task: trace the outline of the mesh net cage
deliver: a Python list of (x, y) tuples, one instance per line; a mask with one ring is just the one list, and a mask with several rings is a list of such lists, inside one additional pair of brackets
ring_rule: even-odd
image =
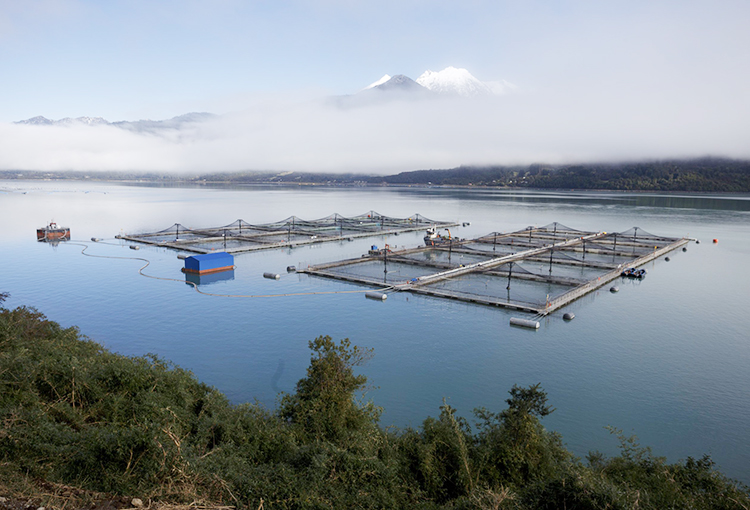
[(153, 232), (146, 232), (117, 236), (124, 239), (138, 242), (203, 253), (219, 249), (235, 252), (248, 251), (363, 237), (420, 230), (430, 225), (444, 227), (456, 225), (456, 223), (431, 219), (417, 213), (404, 218), (392, 217), (373, 211), (358, 215), (347, 217), (337, 213), (318, 219), (305, 219), (293, 216), (271, 223), (255, 224), (239, 219), (226, 225), (215, 227), (193, 228), (177, 223), (165, 229)]
[(545, 314), (552, 304), (556, 306), (591, 288), (595, 288), (620, 275), (623, 267), (640, 264), (685, 243), (686, 239), (657, 236), (636, 228), (621, 233), (589, 232), (568, 227), (558, 222), (540, 227), (529, 227), (515, 232), (494, 232), (474, 239), (444, 240), (439, 244), (391, 252), (373, 253), (362, 258), (306, 269), (308, 273), (368, 285), (386, 285), (397, 291), (407, 291), (441, 297), (519, 309)]

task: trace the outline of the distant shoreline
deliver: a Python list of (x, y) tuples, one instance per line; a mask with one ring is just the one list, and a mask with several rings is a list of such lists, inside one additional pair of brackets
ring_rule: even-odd
[(192, 187), (210, 186), (215, 185), (242, 187), (264, 186), (273, 187), (286, 187), (290, 188), (303, 187), (350, 189), (381, 188), (462, 190), (500, 191), (579, 192), (616, 193), (631, 194), (666, 194), (673, 195), (680, 194), (703, 195), (741, 196), (750, 195), (750, 191), (709, 191), (634, 189), (627, 190), (606, 188), (552, 188), (521, 186), (460, 185), (441, 184), (437, 185), (419, 184), (396, 184), (386, 183), (357, 185), (351, 184), (307, 182), (292, 183), (288, 182), (262, 181), (253, 182), (180, 180), (110, 179), (67, 177), (41, 178), (21, 177), (9, 178), (0, 174), (0, 181), (81, 182), (112, 183), (132, 185), (149, 185), (158, 184), (166, 187), (186, 185)]
[(603, 163), (552, 165), (536, 164), (521, 166), (460, 167), (440, 170), (420, 170), (380, 176), (350, 173), (339, 174), (306, 172), (222, 172), (189, 176), (156, 172), (0, 171), (0, 180), (65, 180), (140, 183), (175, 185), (217, 185), (327, 186), (341, 188), (388, 187), (405, 188), (497, 189), (518, 190), (646, 192), (673, 193), (750, 193), (750, 161), (715, 158), (626, 163)]

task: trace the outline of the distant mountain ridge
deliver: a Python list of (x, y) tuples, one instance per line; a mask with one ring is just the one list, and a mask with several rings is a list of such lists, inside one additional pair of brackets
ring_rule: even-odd
[(29, 119), (13, 122), (16, 124), (22, 125), (45, 126), (70, 126), (81, 125), (96, 126), (107, 125), (138, 132), (151, 132), (164, 129), (178, 129), (185, 124), (202, 122), (219, 117), (215, 114), (204, 112), (192, 112), (164, 120), (156, 120), (120, 121), (110, 122), (101, 117), (91, 117), (65, 118), (57, 120), (48, 119), (42, 116), (37, 116)]
[(85, 116), (76, 118), (71, 118), (67, 117), (62, 119), (56, 120), (48, 119), (42, 116), (37, 116), (32, 118), (14, 122), (15, 124), (32, 125), (72, 125), (76, 124), (93, 125), (99, 125), (108, 124), (110, 123), (101, 117), (89, 117)]

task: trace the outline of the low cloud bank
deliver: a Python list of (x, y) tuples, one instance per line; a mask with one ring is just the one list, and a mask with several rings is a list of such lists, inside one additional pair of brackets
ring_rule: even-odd
[(748, 104), (738, 104), (717, 94), (697, 102), (687, 94), (633, 96), (624, 91), (590, 92), (564, 95), (551, 90), (522, 91), (497, 97), (418, 99), (395, 95), (387, 101), (313, 100), (290, 97), (261, 98), (243, 111), (145, 133), (106, 125), (33, 126), (16, 124), (0, 124), (0, 170), (85, 171), (151, 171), (189, 174), (234, 171), (291, 171), (387, 173), (428, 168), (448, 168), (464, 165), (555, 163), (693, 157), (708, 155), (750, 159)]

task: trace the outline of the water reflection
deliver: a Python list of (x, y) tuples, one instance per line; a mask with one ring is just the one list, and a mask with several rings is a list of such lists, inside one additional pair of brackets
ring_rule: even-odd
[(185, 281), (188, 285), (192, 284), (204, 286), (226, 281), (234, 280), (235, 276), (235, 272), (232, 268), (232, 270), (203, 274), (185, 273)]
[(681, 193), (567, 190), (496, 189), (486, 188), (450, 188), (422, 186), (343, 188), (339, 186), (303, 186), (288, 184), (191, 183), (150, 183), (145, 182), (127, 184), (133, 186), (155, 188), (192, 188), (226, 190), (263, 190), (292, 191), (296, 193), (315, 192), (322, 190), (348, 191), (354, 193), (380, 191), (412, 197), (433, 198), (446, 198), (473, 201), (503, 201), (513, 203), (542, 204), (553, 205), (557, 203), (568, 203), (585, 200), (587, 204), (605, 206), (622, 205), (640, 207), (719, 210), (734, 211), (750, 211), (750, 196), (739, 194), (726, 194), (716, 195), (695, 193), (691, 194)]

